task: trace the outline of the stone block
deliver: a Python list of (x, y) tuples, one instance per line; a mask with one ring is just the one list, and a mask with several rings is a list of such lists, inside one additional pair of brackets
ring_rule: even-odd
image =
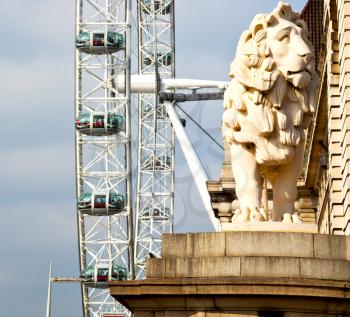
[(189, 317), (189, 316), (188, 312), (184, 311), (165, 311), (165, 313), (164, 317)]
[(172, 278), (176, 277), (177, 259), (175, 258), (170, 258), (162, 260), (165, 261), (165, 277), (168, 278)]
[(318, 279), (342, 281), (350, 281), (350, 262), (346, 261), (339, 260), (317, 259), (310, 259), (300, 258), (300, 270), (301, 278), (311, 278)]
[(193, 252), (193, 249), (192, 234), (163, 234), (162, 239), (162, 256), (163, 258), (174, 257), (188, 257), (192, 256)]
[(259, 316), (257, 311), (221, 311), (214, 311), (216, 312), (211, 311), (207, 311), (205, 317), (255, 317)]
[(313, 257), (313, 235), (304, 233), (293, 233), (271, 232), (226, 232), (226, 255), (231, 256), (272, 256), (295, 257)]
[(225, 257), (210, 257), (192, 258), (191, 261), (192, 262), (190, 268), (189, 267), (191, 277), (227, 277), (240, 276), (240, 257)]
[(193, 241), (193, 257), (210, 257), (225, 256), (225, 233), (221, 232), (217, 233), (197, 233), (192, 235)]
[(268, 277), (299, 277), (300, 268), (299, 263), (299, 258), (275, 257), (241, 257), (241, 276)]
[(187, 311), (187, 317), (206, 317), (206, 313), (201, 311)]
[(147, 269), (146, 272), (146, 277), (149, 278), (160, 278), (165, 277), (165, 260), (163, 259), (148, 258), (146, 264)]
[(151, 311), (135, 311), (134, 314), (135, 317), (155, 317), (153, 312)]
[(191, 310), (204, 310), (213, 309), (215, 306), (214, 298), (213, 297), (201, 296), (187, 296), (185, 300), (186, 309)]
[(286, 312), (284, 313), (284, 317), (336, 317), (336, 315), (324, 314), (306, 313), (287, 312)]
[(350, 241), (349, 237), (344, 236), (328, 235), (314, 235), (314, 254), (315, 258), (320, 258), (338, 260), (350, 260), (350, 248), (347, 247), (348, 246), (350, 247)]
[[(165, 274), (163, 277), (169, 278), (194, 277), (225, 277), (240, 276), (240, 257), (193, 257), (191, 258), (179, 258), (157, 259), (163, 262), (160, 264), (156, 264), (161, 267), (165, 266)], [(153, 272), (154, 267), (152, 269), (152, 273), (149, 273), (147, 268), (147, 277), (150, 278), (160, 277), (160, 275)]]
[(301, 233), (317, 233), (318, 229), (317, 224), (303, 223), (287, 223), (268, 221), (266, 222), (261, 222), (249, 223), (249, 222), (241, 224), (231, 223), (222, 223), (221, 226), (222, 231), (229, 232), (259, 232), (257, 231), (264, 232), (268, 232)]
[[(176, 258), (175, 261), (175, 276), (178, 277), (189, 277), (190, 273), (191, 258)], [(170, 261), (174, 259), (168, 259), (165, 261)], [(169, 276), (168, 274), (168, 270), (167, 272), (167, 276)], [(173, 275), (172, 273), (171, 276)]]

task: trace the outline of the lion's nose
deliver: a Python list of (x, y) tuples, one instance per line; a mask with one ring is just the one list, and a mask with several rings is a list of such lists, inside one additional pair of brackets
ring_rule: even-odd
[(306, 62), (309, 62), (312, 56), (312, 53), (310, 49), (303, 39), (299, 36), (296, 36), (294, 40), (294, 48), (297, 54), (302, 57), (306, 58)]

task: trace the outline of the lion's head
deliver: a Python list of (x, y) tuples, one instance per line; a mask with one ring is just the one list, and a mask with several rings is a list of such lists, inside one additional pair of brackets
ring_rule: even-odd
[(315, 98), (318, 76), (315, 70), (314, 54), (312, 45), (308, 38), (307, 26), (300, 18), (298, 13), (292, 11), (291, 6), (281, 2), (271, 14), (260, 14), (255, 17), (248, 30), (244, 31), (238, 44), (236, 57), (232, 63), (230, 71), (231, 82), (225, 94), (225, 111), (223, 119), (223, 131), (226, 142), (249, 143), (255, 145), (257, 163), (271, 165), (287, 163), (294, 157), (294, 147), (304, 140), (304, 129), (308, 127), (312, 113), (315, 109)]

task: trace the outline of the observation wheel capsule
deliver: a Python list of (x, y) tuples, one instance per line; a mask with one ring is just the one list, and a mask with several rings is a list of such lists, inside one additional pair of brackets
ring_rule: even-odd
[(108, 282), (112, 281), (121, 280), (126, 280), (128, 276), (127, 269), (119, 265), (115, 264), (111, 265), (107, 263), (101, 263), (103, 264), (90, 265), (85, 267), (80, 273), (80, 277), (83, 283), (96, 284), (101, 287), (106, 287)]
[[(172, 63), (172, 56), (171, 52), (166, 53), (160, 52), (158, 53), (157, 54), (157, 60), (160, 65), (166, 66), (170, 66)], [(151, 65), (153, 61), (151, 57), (154, 54), (146, 54), (148, 55), (144, 56), (143, 61), (144, 66), (149, 66)]]
[(171, 1), (167, 0), (154, 0), (154, 8), (153, 6), (153, 1), (151, 0), (143, 0), (143, 4), (142, 9), (144, 13), (148, 14), (152, 14), (154, 9), (154, 14), (157, 15), (165, 15), (170, 13), (171, 11)]
[(153, 170), (153, 166), (154, 164), (154, 169), (157, 170), (161, 171), (169, 169), (171, 166), (171, 157), (170, 157), (166, 155), (160, 155), (162, 156), (157, 156), (153, 158), (153, 156), (150, 156), (145, 159), (143, 163), (143, 168), (146, 170)]
[(78, 200), (77, 204), (78, 210), (84, 214), (95, 216), (106, 216), (110, 215), (117, 214), (125, 210), (125, 196), (109, 191), (97, 190), (92, 192), (85, 192), (81, 194)]
[(77, 35), (76, 40), (76, 48), (82, 52), (89, 54), (93, 54), (97, 55), (114, 53), (123, 49), (125, 49), (125, 36), (119, 33), (111, 31), (105, 32), (82, 31)]
[(171, 210), (167, 207), (166, 207), (162, 209), (157, 207), (153, 208), (149, 207), (147, 207), (143, 210), (142, 214), (142, 218), (151, 219), (160, 221), (167, 220), (169, 219), (170, 211)]
[[(163, 120), (168, 118), (167, 112), (165, 106), (162, 104), (157, 106), (157, 119), (161, 119)], [(153, 116), (152, 112), (154, 108), (150, 105), (145, 105), (142, 112), (142, 116), (146, 119), (153, 120)]]
[(89, 113), (80, 113), (75, 123), (76, 129), (80, 131), (81, 133), (89, 135), (99, 136), (115, 134), (125, 130), (125, 120), (124, 116), (113, 113), (95, 112)]

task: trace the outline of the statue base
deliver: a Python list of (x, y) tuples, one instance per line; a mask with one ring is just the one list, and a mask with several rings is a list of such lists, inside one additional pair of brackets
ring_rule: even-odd
[(147, 262), (147, 278), (143, 280), (115, 281), (109, 283), (111, 295), (122, 304), (134, 313), (134, 317), (246, 317), (250, 316), (277, 317), (325, 317), (350, 316), (350, 241), (349, 237), (306, 233), (240, 231), (242, 232), (231, 232), (182, 234), (164, 234), (162, 242), (162, 258), (150, 258)]
[(311, 223), (288, 223), (269, 221), (264, 222), (256, 222), (252, 223), (248, 222), (242, 223), (231, 223), (227, 222), (221, 223), (221, 231), (225, 232), (234, 231), (249, 231), (272, 232), (288, 232), (311, 233), (317, 233), (318, 229), (317, 224)]

